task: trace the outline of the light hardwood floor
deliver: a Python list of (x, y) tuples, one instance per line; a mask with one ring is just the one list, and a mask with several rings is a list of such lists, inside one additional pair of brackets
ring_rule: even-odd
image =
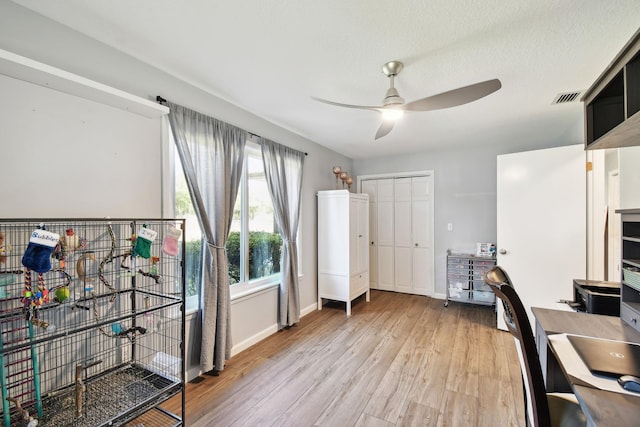
[[(445, 309), (442, 300), (419, 296), (372, 290), (371, 303), (360, 299), (354, 303), (352, 317), (346, 318), (344, 304), (333, 303), (302, 318), (298, 325), (279, 332), (232, 358), (218, 377), (203, 375), (197, 383), (188, 383), (186, 389), (186, 426), (192, 426), (455, 426), (524, 426), (522, 387), (518, 362), (513, 339), (509, 334), (495, 329), (495, 314), (491, 308), (452, 303)], [(167, 407), (177, 404), (175, 398)]]

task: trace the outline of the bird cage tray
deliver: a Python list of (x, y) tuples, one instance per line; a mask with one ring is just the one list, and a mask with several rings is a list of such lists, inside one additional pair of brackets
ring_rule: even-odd
[(125, 427), (138, 427), (142, 426), (165, 427), (175, 427), (182, 426), (182, 419), (171, 413), (158, 407), (155, 407), (125, 424)]
[[(109, 371), (84, 382), (82, 393), (78, 393), (77, 386), (71, 386), (43, 398), (43, 417), (39, 419), (38, 426), (74, 427), (120, 425), (127, 421), (139, 416), (155, 404), (179, 392), (180, 388), (180, 382), (174, 379), (168, 378), (137, 365), (125, 365), (125, 366)], [(16, 417), (11, 417), (16, 419), (16, 425), (24, 425), (24, 421), (20, 420)], [(135, 408), (135, 412), (131, 412), (131, 408)], [(179, 421), (178, 417), (174, 418)]]

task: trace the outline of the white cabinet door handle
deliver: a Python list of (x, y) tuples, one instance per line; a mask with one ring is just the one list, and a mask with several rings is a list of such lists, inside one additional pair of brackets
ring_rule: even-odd
[(508, 252), (504, 249), (500, 249), (499, 252), (501, 254), (505, 254)]

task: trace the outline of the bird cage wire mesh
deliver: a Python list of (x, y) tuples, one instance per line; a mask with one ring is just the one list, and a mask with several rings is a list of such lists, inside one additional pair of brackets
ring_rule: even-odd
[[(5, 426), (85, 426), (120, 425), (156, 408), (157, 404), (181, 392), (184, 412), (184, 276), (182, 259), (184, 252), (184, 220), (39, 219), (35, 220), (0, 220), (0, 384), (2, 395), (1, 418)], [(183, 414), (162, 414), (171, 421), (163, 425), (182, 425)]]

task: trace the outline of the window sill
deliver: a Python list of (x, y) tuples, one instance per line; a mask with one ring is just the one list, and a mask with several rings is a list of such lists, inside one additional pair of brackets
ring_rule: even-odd
[(263, 283), (256, 285), (250, 286), (246, 286), (238, 285), (239, 289), (234, 290), (232, 285), (230, 300), (232, 302), (246, 298), (246, 297), (261, 293), (270, 289), (278, 287), (280, 285), (279, 276), (277, 280), (273, 280)]
[[(187, 317), (194, 314), (199, 312), (199, 305), (197, 296), (195, 297), (190, 297), (189, 298), (185, 299), (185, 316)], [(190, 298), (193, 298), (192, 302), (187, 300)]]
[[(231, 302), (233, 302), (265, 291), (280, 286), (280, 275), (275, 276), (277, 277), (272, 277), (263, 281), (265, 282), (237, 285), (231, 286)], [(304, 274), (298, 274), (298, 281), (304, 277)], [(236, 287), (234, 290), (234, 286)]]
[[(234, 290), (232, 286), (230, 300), (232, 303), (260, 293), (262, 293), (279, 286), (280, 284), (279, 277), (277, 277), (267, 281), (256, 285), (248, 286), (239, 285), (234, 292)], [(199, 311), (199, 307), (187, 304), (186, 315), (188, 316)], [(298, 278), (301, 279), (304, 274), (299, 274)]]
[[(252, 284), (234, 285), (236, 286), (235, 290), (233, 285), (231, 288), (231, 294), (230, 298), (231, 302), (243, 299), (247, 297), (255, 295), (277, 287), (280, 285), (280, 275), (276, 275), (278, 276), (267, 279), (263, 282), (256, 284)], [(303, 274), (299, 274), (298, 277), (299, 280), (303, 278)]]

